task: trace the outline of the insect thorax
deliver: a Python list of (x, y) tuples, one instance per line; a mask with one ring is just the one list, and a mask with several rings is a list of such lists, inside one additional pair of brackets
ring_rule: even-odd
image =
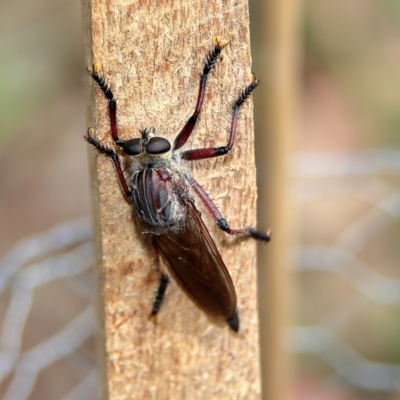
[(169, 169), (151, 168), (145, 168), (133, 172), (132, 177), (132, 204), (139, 219), (147, 225), (156, 228), (153, 233), (159, 233), (160, 229), (166, 228), (179, 230), (183, 219), (185, 217), (186, 203), (189, 197), (188, 193), (189, 189), (187, 180), (174, 173)]

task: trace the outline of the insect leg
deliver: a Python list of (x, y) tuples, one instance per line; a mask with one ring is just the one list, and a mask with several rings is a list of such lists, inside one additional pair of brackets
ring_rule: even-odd
[(227, 154), (232, 148), (234, 144), (236, 137), (236, 131), (238, 115), (241, 107), (244, 103), (250, 96), (255, 89), (259, 84), (259, 82), (254, 75), (253, 77), (253, 81), (244, 89), (236, 100), (233, 105), (232, 112), (232, 117), (229, 140), (227, 145), (215, 148), (209, 148), (190, 150), (186, 151), (181, 154), (181, 158), (189, 161), (198, 160), (217, 157)]
[(232, 235), (240, 235), (253, 237), (254, 239), (261, 240), (266, 242), (270, 241), (271, 237), (270, 231), (265, 232), (258, 231), (253, 228), (249, 227), (236, 229), (231, 229), (223, 216), (211, 199), (202, 186), (195, 180), (191, 177), (190, 184), (192, 188), (198, 196), (217, 225), (220, 229)]
[(116, 115), (116, 99), (108, 86), (103, 78), (99, 74), (101, 68), (99, 63), (95, 63), (92, 68), (90, 66), (86, 69), (87, 71), (98, 85), (109, 102), (109, 111), (112, 137), (115, 142), (118, 146), (123, 146), (126, 141), (119, 139), (117, 130)]
[(213, 39), (214, 49), (208, 54), (203, 70), (200, 80), (198, 95), (196, 106), (194, 112), (176, 138), (174, 144), (174, 150), (181, 148), (186, 142), (190, 136), (195, 126), (202, 107), (203, 102), (204, 98), (207, 80), (209, 72), (211, 71), (221, 53), (222, 49), (229, 43), (225, 40), (219, 40), (215, 36)]
[(161, 307), (169, 281), (169, 278), (164, 269), (161, 265), (160, 260), (159, 254), (159, 250), (153, 241), (153, 245), (156, 255), (156, 262), (157, 270), (159, 275), (160, 281), (155, 300), (154, 301), (151, 316), (154, 317), (157, 315)]
[(128, 185), (122, 169), (121, 163), (118, 154), (113, 150), (105, 146), (93, 137), (94, 132), (93, 128), (89, 128), (87, 134), (84, 138), (88, 143), (92, 145), (101, 153), (110, 156), (116, 169), (117, 174), (121, 187), (123, 191), (126, 196), (131, 197), (133, 193), (128, 189)]

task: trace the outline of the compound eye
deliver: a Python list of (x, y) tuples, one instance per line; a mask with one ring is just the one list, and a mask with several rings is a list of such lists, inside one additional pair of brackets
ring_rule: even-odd
[(149, 141), (146, 147), (146, 152), (151, 155), (155, 155), (162, 154), (169, 152), (171, 148), (171, 145), (169, 141), (163, 138), (159, 137), (154, 137), (149, 140)]
[(125, 142), (123, 146), (123, 150), (125, 154), (129, 155), (136, 156), (140, 154), (142, 150), (141, 141), (141, 139), (137, 138), (136, 139), (132, 139)]

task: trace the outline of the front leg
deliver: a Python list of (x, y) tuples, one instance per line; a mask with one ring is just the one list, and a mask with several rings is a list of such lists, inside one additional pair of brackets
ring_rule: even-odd
[(120, 139), (118, 135), (116, 117), (117, 110), (116, 99), (114, 95), (105, 81), (99, 74), (101, 69), (100, 64), (96, 63), (92, 67), (88, 67), (86, 70), (88, 73), (98, 85), (109, 102), (109, 111), (111, 130), (111, 134), (113, 139), (118, 146), (123, 147), (125, 141)]
[(232, 117), (229, 140), (227, 145), (215, 148), (208, 148), (184, 151), (181, 155), (181, 158), (185, 160), (192, 161), (199, 160), (221, 156), (227, 154), (232, 148), (234, 144), (236, 137), (236, 131), (238, 115), (241, 107), (250, 96), (255, 89), (259, 84), (259, 82), (253, 74), (253, 80), (241, 93), (234, 103), (232, 109)]
[(181, 148), (188, 140), (195, 126), (203, 104), (207, 81), (208, 75), (214, 66), (218, 59), (221, 53), (223, 48), (228, 44), (228, 40), (219, 40), (216, 36), (213, 39), (214, 48), (208, 55), (206, 61), (204, 65), (203, 72), (200, 78), (199, 90), (198, 95), (196, 106), (194, 112), (176, 138), (174, 144), (174, 150)]
[(93, 146), (101, 153), (111, 157), (111, 158), (116, 169), (120, 185), (124, 193), (127, 197), (131, 197), (133, 193), (129, 190), (127, 182), (123, 172), (120, 160), (118, 154), (114, 150), (107, 147), (93, 137), (94, 132), (94, 128), (89, 128), (87, 134), (83, 137), (87, 142)]

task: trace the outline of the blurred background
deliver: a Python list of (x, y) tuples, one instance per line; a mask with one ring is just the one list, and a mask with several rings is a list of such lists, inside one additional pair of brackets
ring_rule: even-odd
[[(293, 309), (291, 323), (287, 330), (287, 349), (292, 355), (292, 380), (287, 383), (288, 400), (400, 400), (400, 222), (400, 77), (400, 2), (396, 0), (303, 0), (296, 25), (298, 61), (295, 66), (298, 88), (296, 127), (293, 137), (293, 150), (288, 159), (296, 221), (296, 242), (292, 248)], [(82, 137), (85, 131), (84, 69), (80, 3), (65, 0), (28, 2), (3, 0), (0, 26), (0, 214), (0, 397), (6, 399), (96, 399), (93, 295), (89, 183), (86, 150)], [(259, 62), (261, 37), (258, 29), (260, 22), (255, 14), (251, 19), (254, 66)], [(257, 119), (257, 96), (256, 92), (256, 136), (265, 134)], [(250, 9), (254, 14), (257, 4), (254, 0)], [(255, 69), (261, 79), (264, 71)]]

